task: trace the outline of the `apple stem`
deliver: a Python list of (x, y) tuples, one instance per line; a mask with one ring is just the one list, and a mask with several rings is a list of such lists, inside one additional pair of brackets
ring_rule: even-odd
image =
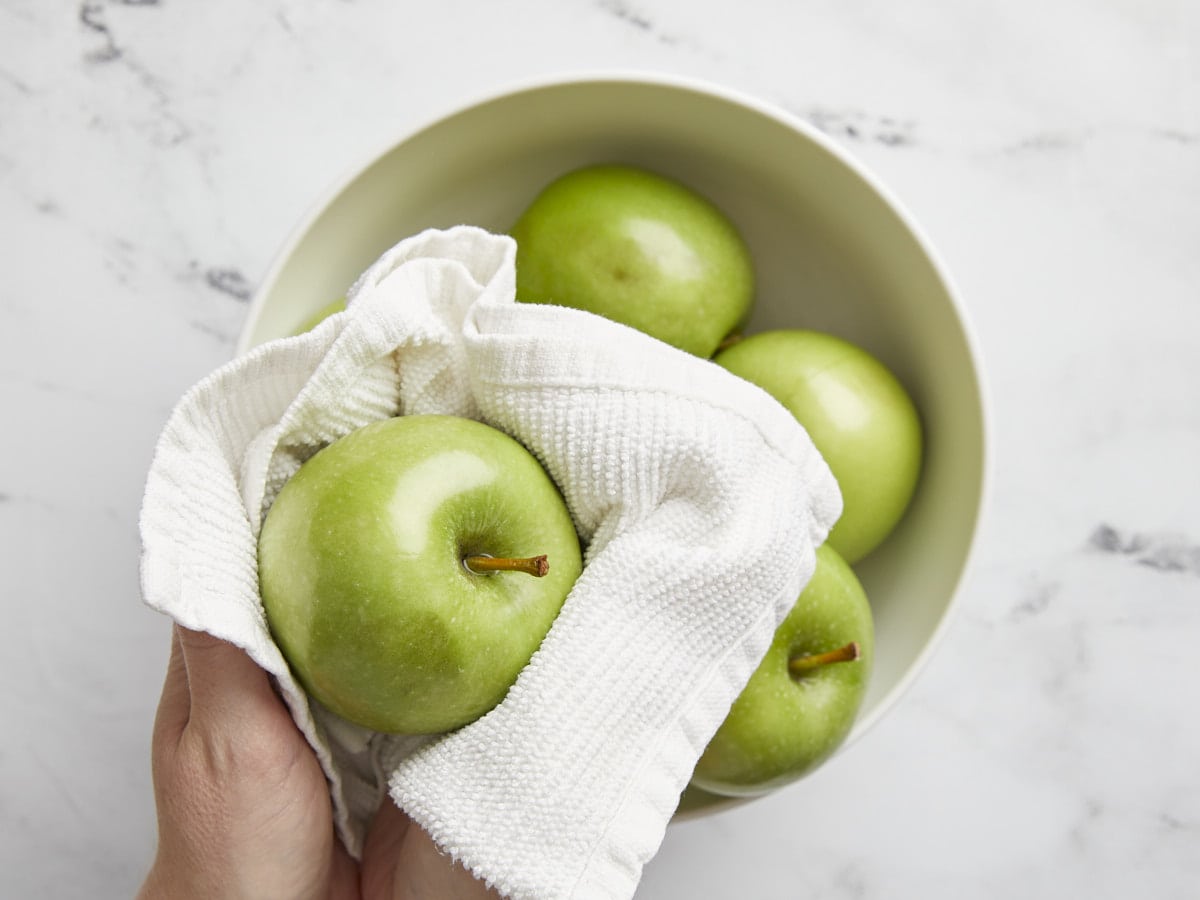
[(819, 667), (833, 663), (853, 661), (861, 657), (861, 651), (858, 642), (852, 642), (844, 646), (822, 653), (805, 656), (794, 657), (788, 660), (788, 672), (795, 677)]
[(544, 555), (526, 558), (498, 558), (486, 555), (466, 556), (462, 561), (467, 570), (475, 574), (486, 574), (511, 571), (524, 573), (537, 577), (543, 577), (549, 572), (548, 558)]
[(739, 332), (733, 332), (725, 337), (719, 344), (716, 351), (718, 353), (740, 342), (745, 339), (745, 335)]

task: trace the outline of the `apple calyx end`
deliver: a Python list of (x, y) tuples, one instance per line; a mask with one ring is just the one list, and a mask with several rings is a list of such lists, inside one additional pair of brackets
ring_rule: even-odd
[(494, 557), (485, 554), (463, 557), (462, 562), (463, 566), (469, 573), (479, 575), (488, 575), (500, 572), (519, 572), (536, 577), (543, 577), (549, 573), (549, 566), (547, 556), (543, 555), (525, 558), (512, 558)]
[(792, 676), (797, 677), (828, 664), (856, 661), (862, 656), (860, 644), (855, 640), (841, 647), (821, 653), (803, 656), (793, 657), (788, 660), (788, 671)]

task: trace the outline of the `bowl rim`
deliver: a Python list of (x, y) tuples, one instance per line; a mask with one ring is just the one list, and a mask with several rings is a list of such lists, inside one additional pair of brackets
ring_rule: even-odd
[[(974, 377), (979, 409), (980, 477), (969, 546), (953, 582), (949, 598), (926, 641), (910, 665), (867, 714), (859, 719), (835, 755), (839, 755), (878, 723), (914, 685), (941, 644), (960, 605), (963, 585), (977, 563), (980, 531), (991, 503), (993, 477), (992, 408), (980, 342), (957, 287), (939, 251), (905, 204), (874, 172), (828, 135), (780, 105), (744, 91), (699, 77), (651, 69), (589, 69), (552, 72), (515, 79), (472, 94), (414, 125), (400, 129), (378, 149), (345, 170), (320, 192), (276, 250), (250, 303), (234, 351), (239, 355), (249, 350), (250, 335), (273, 288), (301, 241), (319, 218), (356, 179), (399, 147), (469, 111), (524, 94), (589, 85), (639, 86), (679, 90), (740, 107), (782, 125), (817, 146), (845, 168), (884, 203), (915, 242), (941, 284), (961, 330)], [(721, 798), (717, 801), (742, 802), (737, 798)]]

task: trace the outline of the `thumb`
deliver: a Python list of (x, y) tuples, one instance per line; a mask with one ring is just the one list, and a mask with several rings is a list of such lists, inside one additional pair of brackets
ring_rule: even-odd
[(271, 685), (268, 674), (239, 647), (207, 633), (176, 626), (190, 693), (192, 720), (213, 716), (259, 716), (265, 711), (275, 711), (282, 705)]
[(172, 627), (170, 656), (154, 724), (153, 739), (155, 747), (168, 747), (177, 742), (190, 716), (190, 693), (177, 625)]

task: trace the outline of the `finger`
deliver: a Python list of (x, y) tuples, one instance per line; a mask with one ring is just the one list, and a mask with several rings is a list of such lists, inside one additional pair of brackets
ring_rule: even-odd
[(335, 886), (330, 900), (358, 900), (362, 897), (371, 896), (360, 892), (359, 865), (349, 854), (339, 839), (335, 835), (330, 883)]
[(363, 848), (361, 871), (361, 889), (364, 897), (393, 897), (395, 880), (405, 838), (412, 820), (385, 794), (372, 822)]
[(385, 795), (369, 831), (364, 848), (360, 883), (364, 897), (435, 897), (447, 900), (502, 900), (499, 895), (440, 850), (429, 835)]
[(409, 891), (401, 896), (446, 898), (446, 900), (503, 900), (500, 894), (488, 888), (484, 882), (477, 879), (459, 863), (454, 862), (434, 842), (427, 832), (418, 827), (408, 829), (397, 870), (402, 872)]
[(268, 674), (241, 649), (232, 644), (204, 632), (195, 631), (179, 626), (177, 630), (190, 693), (190, 715), (193, 720), (209, 716), (232, 717), (261, 715), (265, 712), (274, 713), (281, 705), (271, 686)]
[(190, 712), (190, 694), (185, 664), (177, 626), (173, 626), (171, 632), (171, 648), (162, 690), (155, 718), (153, 734), (153, 745), (156, 750), (165, 749), (176, 745), (188, 720)]

